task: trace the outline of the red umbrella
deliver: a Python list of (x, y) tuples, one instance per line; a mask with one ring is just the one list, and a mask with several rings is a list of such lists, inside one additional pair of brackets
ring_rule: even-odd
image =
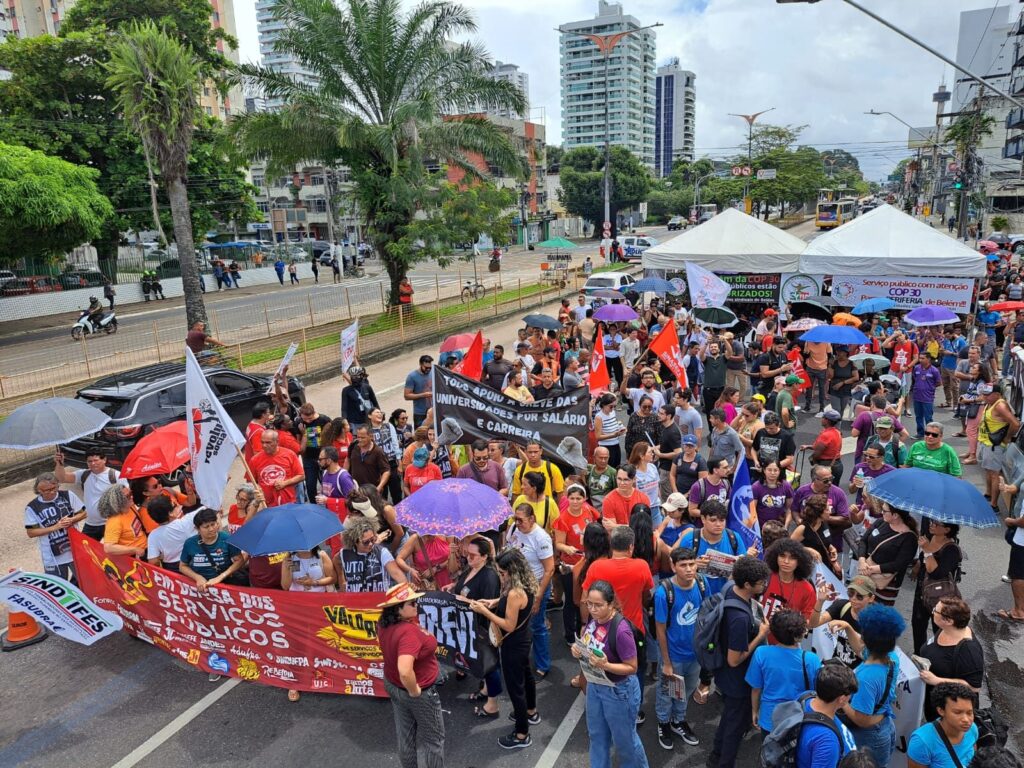
[(475, 338), (476, 333), (464, 333), (451, 336), (445, 339), (442, 343), (439, 350), (441, 353), (459, 351), (465, 351), (471, 345)]
[(1024, 310), (1024, 301), (1006, 301), (988, 305), (990, 310), (999, 312), (1008, 311)]
[(169, 474), (190, 460), (187, 436), (187, 422), (180, 420), (156, 429), (141, 439), (127, 456), (120, 473), (121, 477), (129, 479), (161, 474)]

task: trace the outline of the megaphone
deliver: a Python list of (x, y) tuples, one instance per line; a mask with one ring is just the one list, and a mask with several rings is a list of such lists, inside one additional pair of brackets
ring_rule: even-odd
[(587, 469), (588, 463), (582, 452), (582, 443), (577, 439), (571, 436), (563, 438), (556, 449), (556, 454), (573, 467), (584, 470)]
[(438, 445), (448, 446), (455, 443), (462, 437), (464, 433), (462, 428), (454, 418), (448, 417), (441, 420), (441, 431), (437, 438)]

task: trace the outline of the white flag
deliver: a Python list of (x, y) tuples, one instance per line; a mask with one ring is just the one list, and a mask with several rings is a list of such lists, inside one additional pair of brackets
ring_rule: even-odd
[(340, 340), (341, 360), (341, 367), (342, 373), (346, 373), (353, 364), (355, 360), (359, 326), (358, 317), (352, 324), (341, 332)]
[(692, 308), (719, 307), (723, 305), (731, 289), (731, 285), (718, 278), (713, 272), (690, 262), (686, 262), (687, 284), (689, 289)]
[(229, 472), (234, 459), (245, 443), (244, 438), (219, 401), (214, 395), (192, 351), (186, 347), (186, 418), (189, 425), (187, 431), (193, 477), (197, 493), (203, 505), (212, 509), (220, 509)]

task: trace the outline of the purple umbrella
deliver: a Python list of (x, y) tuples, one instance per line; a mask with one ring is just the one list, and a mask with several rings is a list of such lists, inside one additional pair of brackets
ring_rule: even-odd
[(418, 534), (462, 537), (479, 532), (498, 529), (499, 525), (510, 517), (511, 511), (507, 498), (488, 486), (471, 479), (446, 479), (430, 482), (397, 504), (395, 508), (397, 521)]
[(924, 305), (909, 312), (905, 317), (905, 321), (911, 324), (919, 326), (926, 326), (943, 325), (958, 322), (959, 318), (954, 312), (946, 308), (930, 305)]
[(593, 317), (596, 320), (608, 322), (626, 322), (638, 319), (639, 315), (630, 307), (624, 304), (610, 304), (600, 308), (594, 312)]

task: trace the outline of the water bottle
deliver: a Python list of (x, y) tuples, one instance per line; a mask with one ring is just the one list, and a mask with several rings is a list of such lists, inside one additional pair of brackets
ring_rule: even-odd
[(865, 475), (863, 467), (857, 469), (858, 470), (855, 476), (855, 483), (858, 488), (863, 488), (864, 484)]

